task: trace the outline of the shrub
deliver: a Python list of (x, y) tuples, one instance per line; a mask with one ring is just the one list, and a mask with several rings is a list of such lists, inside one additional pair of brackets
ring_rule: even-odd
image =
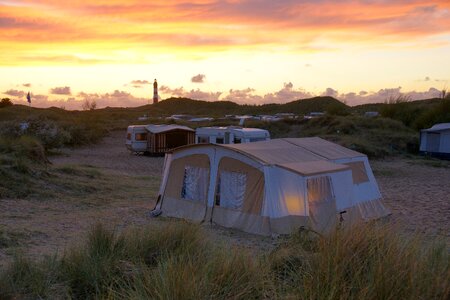
[(0, 108), (6, 107), (8, 106), (12, 106), (13, 104), (9, 98), (3, 98), (2, 100), (1, 98), (0, 104)]
[(441, 123), (450, 122), (450, 99), (447, 95), (447, 98), (441, 99), (438, 104), (435, 105), (431, 108), (425, 111), (419, 116), (414, 124), (415, 129), (422, 129), (429, 128), (437, 123)]

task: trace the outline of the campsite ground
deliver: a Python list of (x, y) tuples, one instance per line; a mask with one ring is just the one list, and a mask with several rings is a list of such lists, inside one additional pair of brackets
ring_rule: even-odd
[[(150, 223), (156, 228), (171, 220), (160, 218), (152, 219), (148, 217), (149, 210), (153, 207), (157, 192), (164, 158), (130, 155), (124, 147), (124, 131), (114, 131), (98, 145), (74, 149), (64, 149), (60, 155), (50, 157), (55, 168), (89, 168), (104, 174), (104, 179), (98, 183), (109, 187), (100, 189), (87, 196), (81, 192), (78, 199), (72, 195), (68, 197), (62, 190), (59, 199), (0, 199), (0, 265), (4, 264), (18, 251), (24, 252), (32, 257), (61, 252), (66, 248), (76, 244), (94, 223), (99, 222), (119, 229), (133, 225), (138, 226)], [(442, 238), (450, 245), (450, 178), (450, 163), (412, 157), (370, 161), (383, 196), (385, 205), (393, 212), (390, 221), (400, 227), (401, 232), (408, 234), (415, 232), (424, 233), (427, 237)], [(231, 246), (236, 245), (247, 247), (258, 251), (274, 247), (276, 241), (272, 239), (207, 225), (205, 230), (214, 238)], [(123, 185), (129, 183), (131, 190), (124, 190)]]

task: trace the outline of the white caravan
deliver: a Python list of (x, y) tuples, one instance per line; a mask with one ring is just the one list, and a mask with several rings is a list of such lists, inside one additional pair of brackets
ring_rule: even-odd
[(146, 128), (148, 126), (146, 125), (132, 125), (127, 127), (126, 145), (127, 149), (133, 152), (139, 153), (141, 152), (145, 152), (147, 149), (147, 136), (148, 132)]
[(246, 143), (260, 141), (270, 140), (270, 135), (268, 131), (263, 129), (255, 128), (244, 128), (238, 127), (231, 126), (227, 127), (203, 127), (197, 128), (196, 133), (196, 143), (199, 144), (207, 143), (218, 144), (233, 144)]

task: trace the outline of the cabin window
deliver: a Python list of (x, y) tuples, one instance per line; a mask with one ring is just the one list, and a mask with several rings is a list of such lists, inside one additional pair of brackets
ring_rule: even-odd
[(216, 139), (216, 143), (219, 144), (224, 144), (224, 138), (222, 137), (219, 138), (218, 136)]
[(207, 168), (203, 168), (191, 166), (186, 166), (184, 172), (183, 183), (181, 193), (181, 198), (187, 200), (193, 201), (206, 202), (207, 198), (208, 185), (209, 181), (209, 173)]
[(203, 136), (199, 136), (198, 139), (198, 143), (209, 143), (209, 137), (205, 136), (207, 137)]
[(127, 140), (131, 140), (131, 133), (127, 133), (127, 137), (126, 138)]
[(241, 210), (243, 206), (244, 202), (246, 187), (247, 180), (247, 176), (245, 173), (237, 172), (221, 171), (217, 183), (215, 199), (215, 204), (225, 208), (229, 208), (234, 209)]
[(249, 141), (250, 142), (264, 141), (267, 139), (264, 137), (256, 137), (254, 138), (250, 138)]
[(146, 141), (147, 139), (147, 133), (136, 133), (135, 136), (135, 140), (138, 141)]

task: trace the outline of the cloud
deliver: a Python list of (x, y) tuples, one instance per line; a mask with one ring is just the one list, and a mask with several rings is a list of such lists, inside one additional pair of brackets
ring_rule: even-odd
[(21, 98), (25, 96), (26, 93), (24, 91), (14, 90), (16, 89), (11, 89), (4, 92), (4, 94), (11, 96), (17, 97)]
[(334, 88), (327, 88), (324, 93), (321, 94), (321, 96), (325, 96), (334, 97), (334, 98), (338, 97), (338, 91), (333, 89)]
[(66, 86), (64, 87), (57, 87), (50, 89), (50, 93), (52, 94), (59, 95), (71, 95), (71, 91), (70, 87)]
[[(136, 56), (145, 56), (151, 53), (166, 54), (168, 46), (173, 47), (169, 52), (197, 53), (217, 51), (236, 50), (236, 46), (244, 46), (240, 50), (248, 50), (252, 53), (257, 48), (275, 51), (281, 47), (287, 52), (304, 51), (325, 51), (330, 44), (339, 49), (341, 45), (369, 43), (378, 46), (395, 44), (404, 47), (402, 43), (414, 41), (422, 47), (431, 47), (438, 35), (445, 36), (439, 41), (448, 46), (448, 36), (450, 25), (450, 5), (448, 0), (412, 1), (395, 0), (389, 1), (355, 1), (345, 0), (337, 1), (287, 0), (281, 1), (265, 0), (213, 1), (209, 0), (181, 1), (168, 1), (156, 0), (151, 2), (135, 0), (123, 1), (67, 1), (42, 0), (38, 1), (2, 1), (0, 20), (0, 46), (11, 50), (0, 56), (0, 64), (13, 64), (24, 65), (46, 63), (90, 64), (103, 63), (129, 63), (136, 60), (141, 62), (146, 60)], [(20, 9), (16, 6), (7, 3), (20, 4)]]
[(228, 95), (223, 98), (223, 100), (231, 101), (239, 103), (252, 104), (277, 103), (283, 103), (292, 101), (300, 99), (313, 97), (313, 94), (306, 91), (302, 89), (294, 89), (292, 82), (288, 82), (283, 84), (283, 88), (275, 92), (271, 93), (267, 93), (262, 96), (255, 94), (255, 89), (250, 88), (239, 90), (230, 89)]
[[(252, 104), (285, 103), (301, 99), (311, 98), (319, 95), (324, 96), (331, 96), (350, 105), (356, 105), (368, 103), (382, 103), (390, 99), (400, 96), (405, 96), (412, 100), (419, 100), (439, 97), (441, 91), (434, 86), (424, 91), (411, 91), (403, 92), (402, 87), (384, 88), (377, 91), (365, 91), (367, 90), (344, 92), (340, 92), (336, 89), (330, 87), (321, 92), (315, 93), (310, 92), (296, 86), (291, 82), (285, 82), (281, 88), (273, 92), (263, 94), (259, 94), (256, 90), (250, 87), (242, 89), (231, 89), (226, 92), (216, 91), (205, 91), (198, 88), (196, 89), (187, 90), (183, 87), (172, 88), (168, 86), (161, 86), (159, 90), (164, 96), (164, 98), (174, 97), (178, 97), (209, 101), (230, 101), (242, 104)], [(41, 95), (32, 95), (32, 106), (37, 107), (63, 107), (69, 110), (80, 110), (82, 103), (86, 100), (95, 101), (98, 108), (111, 107), (133, 107), (145, 105), (150, 103), (150, 97), (137, 97), (127, 91), (117, 90), (107, 93), (91, 93), (81, 92), (71, 97), (61, 97), (61, 93), (55, 96)], [(27, 94), (23, 91), (11, 89), (2, 94), (18, 97), (12, 101), (17, 104), (27, 104), (24, 96)]]
[(182, 87), (172, 89), (172, 88), (163, 85), (159, 89), (160, 92), (171, 97), (179, 97), (188, 98), (207, 101), (217, 101), (222, 94), (222, 92), (209, 92), (203, 91), (199, 89), (192, 89), (189, 91), (187, 91)]
[[(335, 95), (337, 99), (344, 101), (349, 105), (356, 105), (368, 103), (383, 103), (391, 99), (394, 99), (400, 96), (404, 96), (409, 99), (414, 100), (421, 100), (435, 98), (439, 97), (441, 91), (436, 88), (432, 87), (425, 91), (414, 91), (402, 92), (401, 86), (396, 88), (387, 88), (381, 89), (375, 92), (360, 91), (359, 93), (352, 92), (346, 93), (340, 93), (334, 89)], [(326, 94), (326, 91), (323, 93)]]
[[(137, 88), (141, 88), (145, 85), (151, 84), (150, 83), (150, 82), (146, 80), (133, 80), (129, 83), (133, 86), (131, 87)], [(126, 86), (125, 84), (124, 86)]]
[(143, 85), (150, 84), (150, 82), (146, 80), (132, 80), (130, 83), (130, 84), (135, 85)]
[(196, 83), (203, 83), (206, 77), (204, 74), (200, 74), (196, 75), (191, 78), (191, 82)]

